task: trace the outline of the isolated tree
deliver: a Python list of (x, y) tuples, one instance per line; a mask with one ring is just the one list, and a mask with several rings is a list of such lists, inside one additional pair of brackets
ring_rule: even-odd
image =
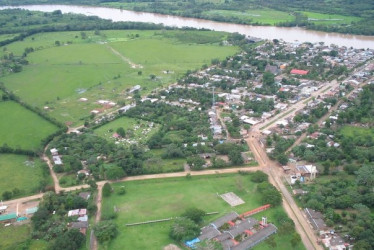
[(116, 131), (116, 133), (122, 137), (123, 139), (126, 135), (126, 133), (123, 127), (119, 127)]
[(118, 230), (117, 226), (114, 222), (110, 221), (103, 221), (101, 222), (100, 222), (94, 226), (94, 233), (98, 240), (98, 241), (102, 243), (102, 242), (109, 241), (115, 238), (118, 234)]
[(190, 240), (198, 236), (200, 232), (200, 228), (199, 227), (195, 222), (188, 218), (184, 217), (179, 217), (181, 218), (177, 218), (171, 227), (170, 233), (170, 237), (175, 240), (177, 241), (181, 241)]
[(240, 151), (236, 149), (235, 150), (231, 150), (228, 155), (230, 162), (231, 160), (232, 165), (242, 165), (244, 162), (243, 158)]
[(282, 153), (277, 156), (277, 161), (282, 165), (286, 165), (288, 163), (288, 159), (287, 155), (286, 155)]
[(188, 218), (192, 220), (196, 223), (198, 224), (203, 221), (203, 216), (206, 214), (205, 211), (202, 210), (197, 208), (189, 208), (181, 215), (184, 217)]
[(251, 181), (256, 183), (260, 183), (268, 180), (268, 178), (267, 174), (266, 174), (261, 171), (256, 171), (251, 174)]
[(11, 199), (13, 194), (11, 193), (13, 192), (8, 191), (4, 191), (2, 194), (2, 196), (4, 200), (8, 200)]
[(111, 194), (112, 190), (111, 186), (108, 182), (104, 184), (102, 191), (103, 196), (105, 197), (109, 197)]

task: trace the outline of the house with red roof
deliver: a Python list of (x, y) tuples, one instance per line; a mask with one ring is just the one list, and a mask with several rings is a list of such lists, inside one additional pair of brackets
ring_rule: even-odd
[(306, 70), (292, 69), (290, 73), (296, 75), (306, 75), (310, 72)]

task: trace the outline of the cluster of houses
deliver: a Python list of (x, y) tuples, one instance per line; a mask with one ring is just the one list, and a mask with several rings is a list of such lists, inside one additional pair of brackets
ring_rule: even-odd
[[(71, 222), (68, 223), (68, 227), (71, 228), (78, 228), (81, 233), (86, 234), (88, 226), (89, 226), (88, 219), (88, 215), (87, 210), (86, 208), (83, 208), (79, 209), (69, 210), (67, 216), (70, 217), (75, 218), (75, 220)], [(79, 196), (86, 200), (88, 200), (90, 197), (90, 192), (82, 192), (78, 194), (80, 195)]]
[(323, 214), (322, 213), (309, 208), (304, 208), (304, 212), (312, 228), (318, 233), (319, 237), (319, 242), (322, 243), (325, 248), (331, 250), (349, 250), (353, 249), (353, 245), (352, 245), (348, 243), (337, 233), (326, 225)]
[(211, 240), (221, 243), (223, 250), (245, 250), (253, 247), (277, 232), (277, 228), (272, 224), (267, 222), (266, 216), (262, 218), (262, 221), (258, 221), (252, 217), (244, 218), (240, 216), (235, 212), (231, 212), (219, 218), (207, 226), (202, 228), (200, 235), (198, 238), (186, 242), (186, 245), (191, 248), (195, 248), (195, 244), (207, 240)]

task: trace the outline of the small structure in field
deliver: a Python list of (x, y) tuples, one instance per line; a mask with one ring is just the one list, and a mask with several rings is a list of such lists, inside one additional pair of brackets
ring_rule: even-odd
[(228, 192), (230, 193), (227, 193), (220, 195), (222, 199), (226, 201), (229, 205), (233, 207), (236, 206), (246, 203), (243, 200), (234, 193), (232, 192)]

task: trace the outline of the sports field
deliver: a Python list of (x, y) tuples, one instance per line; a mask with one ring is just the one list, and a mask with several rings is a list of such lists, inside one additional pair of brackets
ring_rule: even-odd
[[(103, 203), (102, 217), (104, 218), (117, 211), (118, 216), (115, 220), (119, 228), (119, 235), (108, 247), (108, 249), (161, 249), (165, 246), (171, 243), (177, 244), (171, 240), (168, 235), (170, 226), (172, 222), (167, 222), (130, 227), (126, 227), (125, 224), (180, 216), (187, 207), (196, 207), (204, 210), (207, 212), (219, 212), (219, 214), (205, 217), (204, 225), (205, 224), (233, 210), (239, 213), (251, 210), (262, 205), (258, 193), (256, 193), (256, 184), (250, 181), (249, 176), (245, 176), (236, 174), (230, 175), (194, 176), (189, 179), (185, 177), (179, 178), (161, 179), (141, 181), (132, 181), (113, 184), (114, 192), (109, 198), (104, 198)], [(233, 192), (246, 202), (245, 204), (232, 208), (216, 194), (222, 194), (227, 192)], [(290, 242), (290, 235), (277, 235), (276, 242), (279, 249), (292, 249)], [(269, 221), (274, 221), (275, 214), (284, 213), (282, 207), (277, 207), (258, 214), (255, 216), (258, 220), (264, 215), (268, 216)], [(122, 196), (116, 194), (116, 190), (121, 186), (125, 186), (126, 194)], [(257, 249), (271, 249), (265, 243), (261, 243)], [(301, 245), (294, 249), (303, 249)], [(103, 245), (100, 249), (105, 249)]]
[[(22, 54), (25, 48), (33, 47), (34, 52), (28, 54), (27, 58), (29, 65), (23, 67), (23, 72), (7, 76), (2, 79), (6, 86), (28, 103), (42, 108), (48, 107), (50, 115), (63, 122), (69, 122), (73, 124), (82, 124), (93, 109), (105, 110), (102, 106), (98, 105), (97, 101), (103, 99), (123, 104), (130, 88), (136, 85), (142, 86), (142, 94), (149, 93), (151, 90), (174, 82), (188, 70), (200, 69), (203, 64), (210, 64), (211, 60), (215, 58), (222, 59), (237, 52), (238, 48), (231, 46), (220, 46), (218, 42), (225, 39), (226, 33), (203, 31), (147, 31), (128, 30), (124, 31), (102, 31), (96, 34), (92, 31), (86, 31), (83, 40), (81, 32), (66, 32), (37, 34), (22, 41), (7, 45), (7, 53), (12, 52), (16, 55)], [(87, 98), (87, 102), (79, 102), (79, 98)], [(184, 36), (190, 38), (186, 40), (180, 38)], [(60, 46), (56, 45), (57, 41)]]
[(1, 193), (8, 191), (12, 192), (15, 187), (21, 192), (13, 198), (34, 194), (40, 192), (41, 181), (45, 185), (51, 182), (51, 178), (43, 176), (41, 164), (43, 164), (40, 159), (36, 158), (31, 158), (27, 156), (20, 155), (6, 154), (0, 154), (0, 187)]
[(2, 145), (6, 144), (10, 147), (14, 148), (18, 148), (30, 150), (36, 150), (40, 148), (41, 144), (41, 140), (45, 138), (49, 135), (53, 133), (57, 130), (56, 126), (45, 120), (36, 114), (28, 110), (17, 103), (10, 101), (0, 102), (0, 115), (2, 118), (0, 124), (0, 141)]

